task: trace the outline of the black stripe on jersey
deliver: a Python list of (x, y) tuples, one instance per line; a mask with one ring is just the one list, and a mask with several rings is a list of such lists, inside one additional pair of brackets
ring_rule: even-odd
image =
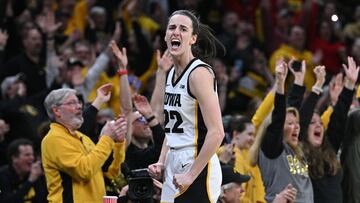
[(201, 149), (204, 143), (207, 132), (207, 129), (203, 118), (199, 104), (197, 102), (197, 107), (195, 107), (199, 110), (197, 110), (198, 114), (196, 117), (197, 117), (197, 121), (194, 122), (197, 122), (198, 129), (197, 144), (197, 152), (196, 156), (197, 156)]
[(62, 183), (63, 190), (62, 195), (62, 199), (64, 203), (73, 203), (74, 201), (73, 196), (72, 179), (69, 175), (65, 173), (60, 171), (60, 176), (62, 181), (61, 185)]
[(174, 71), (171, 79), (171, 83), (173, 86), (174, 87), (175, 87), (177, 83), (181, 80), (182, 77), (186, 72), (189, 68), (192, 63), (196, 60), (197, 60), (197, 58), (193, 58), (187, 65), (175, 82), (174, 81), (175, 73), (175, 69)]
[[(166, 73), (165, 82), (164, 86), (165, 84), (165, 88), (168, 81), (166, 80), (168, 80), (168, 76), (172, 69), (173, 67), (174, 69), (174, 65), (173, 64), (167, 72)], [(171, 85), (171, 80), (170, 83)]]
[(174, 198), (174, 203), (211, 203), (209, 195), (207, 189), (207, 182), (208, 170), (209, 164), (207, 164), (204, 168), (200, 174), (185, 192), (178, 196)]
[[(206, 67), (212, 71), (213, 71), (214, 74), (214, 72), (211, 66), (206, 64), (200, 64), (198, 65), (192, 69), (188, 76), (189, 77), (190, 77), (190, 75), (192, 72), (193, 71), (197, 68), (201, 66), (202, 67)], [(187, 80), (187, 91), (190, 96), (195, 99), (197, 98), (191, 93), (190, 88), (189, 78)], [(213, 87), (215, 87), (214, 89), (216, 92), (216, 86)], [(215, 79), (214, 77), (214, 81), (215, 83)]]

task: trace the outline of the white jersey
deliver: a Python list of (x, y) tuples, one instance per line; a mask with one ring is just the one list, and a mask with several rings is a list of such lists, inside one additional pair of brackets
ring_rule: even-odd
[[(164, 104), (165, 124), (165, 131), (167, 139), (167, 144), (170, 148), (166, 156), (165, 164), (164, 179), (161, 196), (161, 202), (171, 203), (176, 202), (180, 203), (197, 202), (207, 203), (216, 202), (220, 194), (222, 176), (220, 164), (216, 153), (211, 157), (206, 166), (192, 184), (188, 188), (181, 192), (174, 186), (173, 178), (175, 174), (182, 174), (188, 172), (191, 168), (204, 142), (207, 131), (202, 116), (197, 99), (190, 93), (189, 82), (189, 76), (194, 69), (200, 66), (207, 67), (214, 76), (215, 76), (210, 66), (198, 59), (193, 59), (185, 69), (179, 78), (175, 81), (173, 80), (175, 72), (174, 66), (167, 75), (166, 82)], [(214, 90), (216, 86), (214, 81)]]
[[(199, 59), (194, 58), (188, 65), (176, 81), (172, 80), (175, 76), (175, 69), (173, 66), (169, 72), (166, 79), (165, 94), (164, 101), (165, 131), (167, 139), (167, 145), (171, 148), (179, 148), (191, 146), (195, 146), (199, 150), (200, 150), (204, 141), (207, 130), (203, 120), (197, 99), (191, 94), (189, 86), (189, 76), (194, 69), (200, 66), (207, 67), (213, 75), (215, 80), (215, 76), (211, 67)], [(214, 87), (216, 90), (216, 86), (214, 83)]]

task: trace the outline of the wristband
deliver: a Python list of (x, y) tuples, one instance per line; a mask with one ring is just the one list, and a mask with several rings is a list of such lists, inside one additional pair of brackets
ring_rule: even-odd
[(312, 87), (312, 91), (313, 91), (319, 94), (323, 92), (322, 88), (321, 88), (314, 86)]
[(155, 119), (155, 115), (150, 116), (152, 117), (146, 118), (146, 121), (149, 123), (153, 120)]
[(128, 70), (126, 69), (120, 69), (117, 71), (117, 75), (122, 76), (123, 75), (127, 75), (128, 74)]

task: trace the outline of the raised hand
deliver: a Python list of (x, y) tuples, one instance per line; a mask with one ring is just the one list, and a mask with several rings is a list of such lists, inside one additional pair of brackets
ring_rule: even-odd
[(277, 79), (283, 82), (285, 81), (288, 71), (288, 69), (287, 65), (282, 58), (281, 58), (276, 61), (275, 74)]
[(329, 84), (329, 91), (330, 101), (332, 105), (335, 105), (337, 103), (338, 97), (340, 94), (344, 85), (343, 75), (344, 74), (340, 72), (335, 76), (332, 79)]
[(306, 64), (305, 60), (303, 60), (301, 61), (301, 65), (300, 70), (297, 70), (297, 71), (293, 69), (293, 63), (299, 63), (295, 61), (295, 58), (292, 58), (288, 63), (288, 67), (290, 71), (294, 76), (295, 80), (294, 79), (294, 83), (298, 85), (303, 86), (304, 79), (306, 71)]
[(126, 69), (126, 68), (128, 64), (127, 52), (125, 47), (122, 48), (122, 51), (119, 49), (114, 40), (113, 39), (110, 43), (110, 45), (112, 49), (113, 54), (115, 55), (118, 61), (119, 69)]
[(45, 22), (44, 20), (45, 25), (44, 29), (45, 33), (46, 31), (47, 37), (53, 37), (56, 31), (62, 24), (61, 22), (55, 23), (55, 15), (53, 11), (49, 11), (48, 13), (47, 11)]
[(316, 66), (313, 71), (314, 71), (314, 73), (316, 77), (316, 82), (314, 86), (319, 87), (317, 88), (322, 88), (323, 84), (324, 85), (326, 77), (325, 79), (326, 74), (325, 67), (326, 66)]
[(354, 89), (358, 76), (359, 70), (359, 66), (356, 66), (356, 64), (353, 58), (348, 56), (348, 65), (347, 67), (344, 63), (343, 66), (345, 73), (346, 77), (345, 78), (345, 87), (347, 87), (349, 89)]
[(121, 25), (121, 24), (118, 20), (115, 24), (115, 29), (113, 34), (112, 39), (113, 40), (116, 42), (118, 42), (120, 40), (122, 32)]
[(148, 102), (147, 98), (141, 95), (135, 94), (133, 97), (133, 102), (136, 109), (146, 118), (148, 118), (154, 115), (154, 114), (151, 107), (149, 102)]
[(113, 87), (114, 86), (110, 83), (108, 83), (101, 86), (97, 89), (97, 94), (95, 99), (92, 103), (92, 105), (98, 109), (100, 109), (101, 105), (109, 101), (111, 97), (111, 91)]
[(167, 49), (161, 57), (161, 54), (159, 50), (157, 50), (157, 60), (158, 68), (159, 68), (165, 72), (167, 72), (171, 67), (173, 63), (171, 56), (168, 50)]
[(288, 71), (288, 69), (287, 65), (284, 61), (283, 58), (281, 58), (276, 61), (275, 73), (276, 81), (276, 92), (280, 94), (284, 94), (285, 92), (285, 82)]

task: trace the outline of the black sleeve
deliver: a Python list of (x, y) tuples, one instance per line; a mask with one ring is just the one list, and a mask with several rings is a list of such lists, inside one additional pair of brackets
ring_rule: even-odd
[(299, 140), (302, 141), (306, 139), (306, 135), (308, 127), (311, 121), (314, 111), (316, 105), (318, 100), (319, 100), (320, 96), (313, 92), (311, 92), (309, 96), (306, 99), (301, 107), (299, 112), (300, 114), (300, 129)]
[(12, 188), (15, 187), (11, 185), (15, 184), (12, 182), (15, 180), (11, 180), (11, 175), (1, 174), (0, 181), (0, 187), (1, 191), (0, 196), (0, 202), (23, 203), (25, 195), (28, 193), (33, 184), (34, 183), (32, 183), (28, 181), (23, 182), (22, 186), (17, 188)]
[(89, 105), (88, 107), (84, 109), (83, 116), (84, 120), (79, 130), (79, 131), (85, 135), (89, 136), (91, 140), (95, 143), (97, 143), (98, 139), (98, 135), (96, 135), (94, 134), (96, 129), (96, 116), (98, 112), (98, 111), (93, 105)]
[(305, 86), (300, 86), (296, 84), (293, 84), (289, 92), (288, 99), (288, 106), (291, 107), (295, 107), (296, 109), (300, 109), (304, 94), (306, 89)]
[(332, 114), (331, 115), (330, 120), (327, 131), (326, 130), (326, 135), (328, 138), (336, 153), (339, 149), (343, 140), (345, 131), (345, 127), (347, 119), (347, 115), (351, 104), (352, 102), (353, 95), (355, 90), (350, 90), (344, 87), (341, 93), (335, 106), (334, 105), (334, 110)]
[(165, 132), (160, 123), (158, 123), (158, 124), (152, 127), (150, 127), (153, 134), (154, 144), (154, 154), (155, 152), (157, 159), (160, 155), (163, 143), (165, 136)]
[(264, 137), (261, 144), (261, 149), (266, 157), (273, 159), (277, 158), (282, 152), (284, 147), (282, 142), (283, 140), (283, 129), (285, 120), (286, 112), (286, 100), (285, 95), (282, 95), (277, 93), (276, 92), (275, 97), (274, 109), (272, 113), (272, 119), (271, 123), (266, 130)]
[(97, 38), (96, 34), (96, 30), (91, 28), (92, 27), (88, 26), (85, 29), (85, 33), (84, 35), (86, 40), (88, 40), (91, 44), (95, 45), (98, 39)]
[(149, 145), (146, 149), (141, 149), (136, 146), (132, 143), (129, 145), (126, 151), (126, 156), (125, 161), (131, 169), (135, 169), (144, 168), (151, 164), (155, 163), (158, 159), (160, 155), (165, 134), (160, 124), (157, 125), (152, 127), (151, 126), (152, 133), (153, 131), (154, 143)]

